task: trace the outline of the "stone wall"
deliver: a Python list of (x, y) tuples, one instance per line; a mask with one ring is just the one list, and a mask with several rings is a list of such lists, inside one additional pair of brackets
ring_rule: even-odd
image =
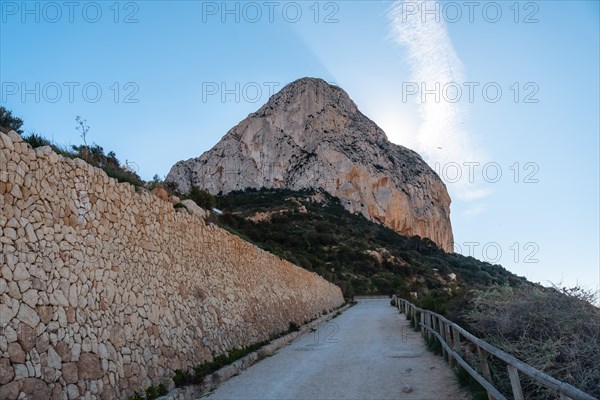
[(224, 352), (264, 340), (287, 329), (290, 322), (302, 323), (317, 316), (322, 310), (335, 308), (343, 302), (341, 290), (316, 275), (263, 251), (192, 214), (131, 185), (118, 182), (85, 162), (61, 157), (46, 147), (31, 149), (14, 131), (6, 135), (0, 132), (0, 247), (2, 260), (0, 274), (0, 399), (22, 398), (37, 399), (105, 399), (126, 398), (133, 389), (161, 382), (172, 376), (174, 369), (190, 367)]

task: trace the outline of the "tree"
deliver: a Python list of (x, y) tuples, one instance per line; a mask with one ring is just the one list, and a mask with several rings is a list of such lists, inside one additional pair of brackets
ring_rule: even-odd
[(203, 190), (196, 186), (192, 186), (192, 188), (188, 197), (201, 207), (205, 209), (210, 210), (216, 206), (216, 201), (215, 197), (208, 192)]
[(23, 120), (19, 118), (12, 115), (12, 112), (3, 107), (0, 107), (0, 126), (8, 128), (15, 131), (20, 134), (24, 133), (21, 128), (23, 124)]

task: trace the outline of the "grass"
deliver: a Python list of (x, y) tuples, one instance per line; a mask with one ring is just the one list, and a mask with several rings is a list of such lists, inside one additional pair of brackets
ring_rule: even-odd
[[(487, 391), (463, 368), (459, 365), (454, 369), (455, 377), (459, 385), (469, 392), (473, 397), (473, 399), (478, 399), (487, 400)], [(449, 362), (448, 356), (444, 356), (442, 345), (438, 338), (433, 335), (429, 336), (424, 334), (423, 340), (424, 339), (427, 349), (434, 354), (439, 356), (443, 356), (445, 361)]]
[[(200, 364), (190, 370), (184, 370), (178, 369), (174, 371), (173, 381), (177, 387), (180, 387), (192, 384), (202, 384), (205, 378), (217, 371), (225, 366), (229, 365), (238, 360), (268, 344), (272, 341), (293, 332), (298, 332), (302, 326), (293, 321), (290, 321), (287, 330), (272, 336), (269, 340), (258, 342), (243, 348), (237, 348), (229, 351), (228, 353), (217, 356), (211, 361), (207, 361)], [(305, 321), (305, 324), (314, 321), (320, 317), (316, 317), (312, 319)], [(342, 313), (337, 311), (334, 318)]]
[(425, 336), (425, 340), (426, 344), (428, 350), (436, 355), (441, 355), (443, 354), (441, 342), (436, 337), (432, 335), (433, 336)]
[(457, 381), (460, 386), (466, 390), (472, 395), (474, 400), (488, 400), (487, 392), (483, 386), (478, 382), (463, 368), (459, 364), (454, 370), (455, 376)]
[(412, 327), (414, 331), (419, 332), (420, 330), (420, 323), (417, 314), (411, 314), (409, 317), (410, 325), (411, 329)]
[[(237, 348), (230, 351), (226, 354), (219, 355), (211, 361), (203, 363), (193, 368), (193, 375), (189, 373), (185, 373), (179, 370), (175, 372), (177, 377), (179, 371), (180, 376), (188, 379), (186, 383), (185, 379), (183, 384), (190, 383), (201, 384), (204, 380), (205, 377), (230, 364), (244, 357), (250, 353), (255, 351), (269, 343), (269, 341), (262, 341), (243, 348)], [(182, 386), (182, 381), (180, 380), (178, 386)]]
[(153, 385), (145, 388), (142, 392), (136, 392), (128, 398), (130, 400), (150, 400), (155, 399), (161, 396), (168, 394), (168, 388), (162, 383), (158, 385)]
[(114, 178), (120, 182), (127, 182), (137, 187), (141, 187), (147, 185), (136, 172), (131, 170), (124, 166), (117, 160), (116, 155), (112, 152), (105, 153), (103, 148), (97, 145), (85, 146), (86, 145), (66, 147), (56, 144), (40, 135), (32, 132), (28, 136), (24, 136), (23, 140), (33, 148), (48, 146), (56, 153), (64, 157), (73, 159), (79, 158), (85, 161), (89, 164), (102, 169), (108, 176)]

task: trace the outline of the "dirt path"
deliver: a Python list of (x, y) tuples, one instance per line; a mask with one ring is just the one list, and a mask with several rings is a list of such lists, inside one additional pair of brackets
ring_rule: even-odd
[[(452, 372), (442, 358), (427, 351), (419, 333), (412, 330), (405, 319), (395, 308), (390, 306), (388, 299), (369, 300), (365, 299), (336, 318), (320, 326), (318, 330), (300, 337), (271, 357), (263, 360), (223, 384), (212, 393), (204, 397), (211, 400), (224, 399), (274, 399), (414, 399), (431, 400), (446, 399), (458, 400), (470, 398), (458, 386)], [(412, 393), (403, 393), (405, 385), (412, 387)]]

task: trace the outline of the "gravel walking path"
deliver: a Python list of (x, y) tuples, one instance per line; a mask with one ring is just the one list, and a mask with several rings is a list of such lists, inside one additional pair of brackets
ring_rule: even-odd
[(445, 399), (459, 400), (471, 398), (459, 388), (453, 373), (440, 356), (436, 356), (427, 350), (420, 334), (412, 329), (402, 314), (389, 304), (389, 299), (363, 299), (340, 316), (319, 326), (317, 330), (302, 336), (272, 356), (259, 362), (223, 384), (213, 392), (203, 397), (212, 400), (252, 399), (269, 400), (298, 399), (405, 399), (438, 400)]

